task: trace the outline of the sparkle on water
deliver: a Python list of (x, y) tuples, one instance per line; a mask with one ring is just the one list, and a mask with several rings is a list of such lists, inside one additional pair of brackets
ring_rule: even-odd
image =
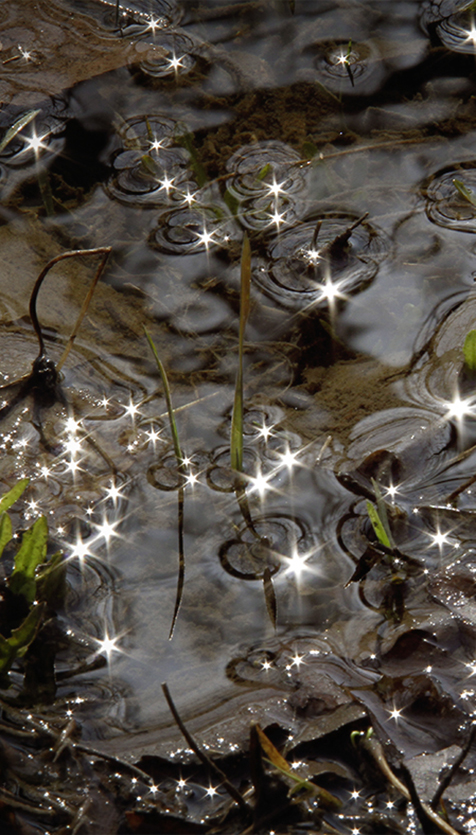
[(476, 47), (476, 24), (472, 15), (470, 29), (463, 30), (466, 36), (463, 43), (472, 43), (473, 47)]
[(393, 710), (387, 710), (387, 711), (389, 715), (389, 720), (393, 720), (398, 724), (399, 720), (401, 719), (401, 715), (403, 710), (403, 708), (398, 708), (394, 705), (392, 709)]
[(441, 550), (443, 546), (449, 543), (450, 531), (442, 532), (438, 525), (435, 533), (429, 533), (427, 534), (431, 540), (429, 547), (437, 547)]
[(21, 133), (20, 136), (25, 144), (25, 146), (20, 153), (25, 153), (29, 151), (33, 151), (37, 159), (39, 158), (40, 151), (47, 148), (47, 146), (43, 140), (47, 139), (48, 134), (45, 134), (39, 137), (34, 127), (31, 136), (23, 136)]

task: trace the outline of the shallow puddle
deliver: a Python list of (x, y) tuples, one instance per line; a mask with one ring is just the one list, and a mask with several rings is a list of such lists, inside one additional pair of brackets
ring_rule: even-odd
[[(473, 4), (453, 2), (243, 2), (132, 0), (127, 6), (104, 0), (26, 0), (0, 9), (0, 343), (1, 347), (0, 474), (2, 493), (27, 476), (31, 485), (10, 514), (18, 531), (45, 514), (50, 534), (49, 554), (64, 551), (67, 589), (56, 611), (45, 680), (36, 669), (36, 709), (54, 725), (74, 718), (82, 742), (101, 755), (132, 764), (153, 757), (187, 765), (191, 756), (160, 687), (166, 681), (182, 719), (205, 748), (219, 758), (248, 752), (250, 721), (280, 729), (291, 751), (369, 722), (395, 759), (405, 763), (425, 804), (432, 800), (421, 758), (427, 755), (436, 788), (445, 763), (463, 752), (476, 708), (473, 682), (476, 641), (474, 602), (476, 396), (463, 356), (463, 342), (476, 321), (475, 29)], [(17, 386), (39, 352), (29, 301), (36, 278), (49, 261), (67, 250), (112, 249), (50, 403)], [(83, 255), (53, 265), (39, 293), (37, 308), (47, 355), (58, 364), (97, 268), (97, 256)], [(379, 790), (360, 799), (358, 768), (336, 765), (329, 783), (344, 804), (341, 813), (308, 811), (325, 831), (420, 831), (418, 817)], [(243, 482), (239, 490), (229, 459), (238, 359), (241, 258), (245, 232), (251, 245), (251, 304), (244, 350)], [(163, 786), (162, 808), (198, 826), (215, 817), (214, 795), (198, 784), (185, 797)], [(474, 750), (445, 796), (452, 823), (472, 832)], [(165, 391), (145, 330), (166, 367), (182, 456), (179, 467)], [(22, 664), (13, 669), (4, 704), (25, 705)], [(369, 501), (385, 516), (391, 538), (372, 529)], [(143, 831), (116, 813), (102, 831)], [(78, 833), (98, 831), (71, 800)], [(14, 555), (7, 551), (3, 563), (8, 577)], [(56, 819), (37, 831), (58, 831)], [(25, 803), (17, 815), (35, 819)]]

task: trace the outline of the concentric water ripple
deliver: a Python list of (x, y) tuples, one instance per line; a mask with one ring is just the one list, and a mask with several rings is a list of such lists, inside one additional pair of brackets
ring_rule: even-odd
[[(5, 165), (16, 168), (29, 166), (41, 157), (42, 162), (63, 150), (65, 140), (62, 134), (65, 127), (65, 119), (61, 117), (61, 110), (66, 108), (65, 103), (58, 99), (54, 104), (55, 109), (60, 113), (53, 113), (41, 112), (11, 140), (0, 154), (0, 161)], [(8, 123), (4, 126), (8, 129), (11, 125), (21, 114), (13, 118), (10, 110), (7, 114)]]
[(134, 55), (131, 60), (133, 64), (137, 63), (138, 68), (147, 76), (155, 78), (176, 78), (187, 74), (195, 67), (196, 59), (194, 55), (195, 45), (193, 40), (185, 34), (176, 32), (161, 32), (153, 37), (153, 42), (146, 31), (144, 37), (137, 40)]
[(290, 561), (294, 552), (303, 556), (310, 548), (313, 539), (302, 520), (285, 514), (269, 514), (253, 520), (253, 532), (247, 525), (243, 525), (237, 536), (221, 545), (219, 556), (222, 567), (231, 575), (243, 580), (256, 580), (262, 578), (264, 570), (268, 568), (272, 576), (283, 566), (286, 556)]
[(319, 79), (325, 87), (333, 92), (360, 95), (370, 95), (380, 88), (388, 73), (384, 63), (375, 45), (370, 40), (361, 43), (328, 41), (313, 45), (310, 49), (317, 53), (314, 62)]
[(476, 164), (472, 162), (444, 169), (436, 173), (427, 185), (423, 185), (423, 193), (426, 198), (426, 213), (430, 220), (440, 226), (450, 229), (466, 232), (474, 232), (476, 228), (476, 206), (459, 191), (455, 181), (463, 186), (476, 201)]
[(325, 306), (334, 299), (355, 293), (365, 288), (376, 275), (379, 265), (389, 251), (390, 243), (384, 233), (363, 219), (361, 222), (351, 215), (329, 214), (313, 219), (285, 231), (271, 243), (268, 249), (268, 259), (260, 265), (254, 276), (257, 283), (267, 295), (286, 308), (301, 309), (310, 305)]
[(273, 227), (278, 229), (282, 223), (289, 224), (302, 214), (305, 208), (305, 176), (298, 164), (299, 156), (292, 148), (277, 140), (272, 140), (243, 147), (234, 153), (227, 163), (227, 170), (233, 173), (227, 181), (228, 204), (231, 204), (240, 223), (247, 229), (261, 230)]
[(464, 3), (459, 3), (455, 0), (441, 0), (441, 2), (432, 2), (424, 5), (421, 21), (424, 28), (430, 32), (434, 32), (442, 44), (452, 51), (462, 53), (474, 54), (476, 43), (476, 24), (475, 9), (471, 8), (474, 4), (469, 0)]
[(233, 231), (232, 221), (224, 221), (217, 216), (217, 206), (175, 209), (162, 213), (159, 217), (158, 226), (151, 234), (149, 238), (150, 245), (163, 252), (171, 254), (187, 254), (206, 251), (212, 246), (227, 246)]
[(188, 154), (185, 150), (174, 145), (174, 138), (177, 128), (177, 123), (170, 119), (157, 115), (148, 117), (135, 118), (129, 121), (122, 133), (124, 148), (115, 154), (112, 161), (114, 172), (105, 188), (110, 196), (125, 204), (140, 207), (167, 205), (172, 190), (176, 190), (179, 184), (187, 179)]
[(116, 0), (73, 0), (62, 0), (62, 5), (73, 6), (75, 13), (81, 12), (97, 19), (104, 28), (116, 31), (118, 27), (126, 37), (132, 37), (149, 32), (153, 36), (158, 31), (179, 23), (183, 13), (179, 5), (173, 0), (156, 0), (152, 3), (147, 0), (128, 0), (124, 3), (120, 2), (119, 19), (116, 19)]

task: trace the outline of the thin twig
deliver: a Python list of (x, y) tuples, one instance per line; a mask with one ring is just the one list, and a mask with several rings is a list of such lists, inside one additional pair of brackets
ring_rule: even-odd
[(473, 725), (466, 744), (463, 748), (460, 754), (456, 759), (446, 775), (441, 781), (429, 805), (434, 809), (435, 809), (439, 802), (444, 792), (451, 782), (456, 772), (466, 757), (474, 741), (476, 733), (476, 725)]
[(190, 747), (205, 766), (217, 775), (223, 786), (230, 796), (241, 808), (247, 812), (249, 811), (249, 807), (245, 800), (235, 787), (230, 782), (223, 771), (201, 750), (185, 726), (180, 717), (174, 703), (167, 684), (162, 682), (162, 689), (170, 710), (179, 729)]
[(41, 327), (38, 320), (36, 309), (38, 293), (47, 274), (54, 265), (63, 260), (84, 255), (109, 254), (111, 247), (101, 248), (86, 250), (74, 250), (65, 252), (50, 260), (42, 270), (36, 281), (30, 298), (29, 311), (33, 326), (39, 342), (39, 356), (44, 355), (45, 351)]
[[(406, 785), (397, 777), (390, 767), (385, 757), (382, 746), (375, 737), (371, 737), (364, 740), (363, 745), (371, 754), (383, 773), (391, 784), (408, 800), (412, 800), (410, 792)], [(435, 812), (428, 803), (420, 803), (421, 808), (431, 822), (448, 835), (459, 835), (459, 833), (446, 821)]]

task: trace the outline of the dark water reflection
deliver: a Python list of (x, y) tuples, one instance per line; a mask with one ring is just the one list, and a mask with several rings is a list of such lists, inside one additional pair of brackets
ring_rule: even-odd
[[(462, 343), (475, 322), (475, 206), (453, 183), (476, 195), (473, 11), (458, 3), (241, 3), (130, 2), (116, 25), (114, 2), (37, 3), (40, 27), (21, 9), (1, 7), (3, 133), (30, 108), (40, 111), (0, 152), (0, 310), (3, 383), (26, 373), (37, 349), (27, 310), (34, 279), (47, 260), (66, 249), (111, 245), (112, 255), (62, 375), (66, 407), (59, 401), (41, 415), (44, 444), (36, 428), (33, 403), (25, 398), (0, 424), (2, 487), (27, 474), (33, 483), (15, 518), (20, 526), (44, 512), (55, 541), (69, 560), (69, 590), (58, 618), (72, 641), (58, 659), (58, 688), (51, 710), (74, 710), (87, 740), (132, 760), (144, 753), (169, 754), (181, 745), (159, 688), (167, 680), (183, 717), (219, 751), (237, 751), (251, 717), (280, 724), (301, 739), (313, 688), (325, 680), (324, 708), (313, 707), (317, 724), (327, 711), (365, 710), (409, 759), (462, 740), (461, 726), (473, 715), (475, 694), (465, 680), (474, 649), (473, 566), (475, 402), (472, 382), (463, 373)], [(40, 292), (39, 309), (49, 353), (58, 361), (92, 277), (86, 260), (57, 265)], [(237, 360), (241, 245), (246, 230), (252, 247), (251, 311), (246, 333), (244, 464), (247, 506), (235, 496), (229, 442)], [(402, 563), (361, 561), (376, 545), (366, 502), (377, 498), (374, 478), (383, 494)], [(143, 330), (145, 324), (167, 369), (185, 463), (178, 470), (165, 397)], [(169, 640), (177, 584), (181, 490), (183, 494), (184, 593), (173, 638)], [(83, 61), (54, 56), (58, 30)], [(435, 732), (446, 699), (456, 705), (451, 727)], [(271, 623), (265, 580), (271, 578), (277, 603), (277, 630)], [(394, 699), (408, 724), (388, 724)], [(43, 90), (24, 79), (30, 70), (45, 73)], [(418, 677), (402, 642), (413, 644), (422, 675)], [(84, 44), (90, 42), (94, 63), (87, 73)]]

